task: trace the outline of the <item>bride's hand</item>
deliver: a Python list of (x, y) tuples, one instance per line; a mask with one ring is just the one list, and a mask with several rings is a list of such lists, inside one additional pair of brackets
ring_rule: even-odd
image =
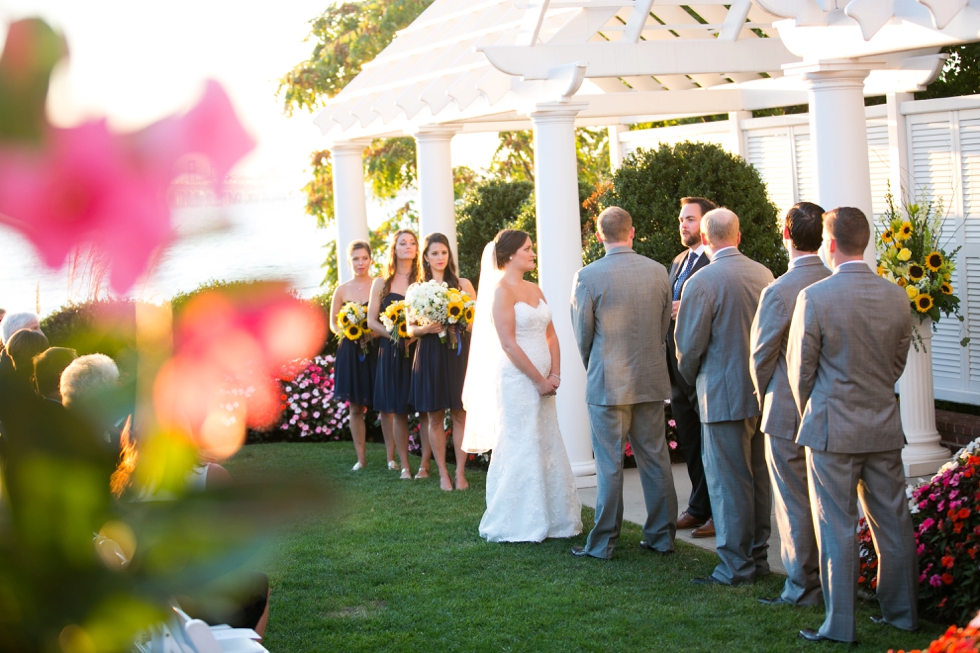
[(535, 383), (536, 388), (540, 396), (545, 397), (555, 395), (557, 390), (557, 384), (551, 376)]

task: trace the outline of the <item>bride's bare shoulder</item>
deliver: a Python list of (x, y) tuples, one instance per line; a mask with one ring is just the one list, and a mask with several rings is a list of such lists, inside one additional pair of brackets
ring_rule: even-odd
[(527, 295), (532, 296), (536, 299), (541, 300), (545, 298), (539, 285), (531, 281), (523, 280), (523, 287), (522, 289)]

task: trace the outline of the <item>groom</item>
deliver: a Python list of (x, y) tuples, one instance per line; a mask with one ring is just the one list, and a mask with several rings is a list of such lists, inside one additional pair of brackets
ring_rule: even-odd
[(586, 393), (597, 472), (597, 486), (595, 525), (584, 547), (573, 547), (573, 555), (610, 559), (618, 542), (623, 516), (623, 451), (628, 437), (636, 459), (648, 514), (640, 547), (667, 556), (673, 552), (676, 526), (677, 504), (664, 428), (664, 400), (671, 397), (664, 342), (671, 316), (671, 297), (667, 272), (663, 265), (636, 253), (632, 248), (634, 233), (630, 214), (619, 207), (609, 207), (599, 215), (597, 237), (604, 245), (606, 256), (579, 270), (574, 279), (571, 303), (572, 322), (581, 356), (588, 372)]

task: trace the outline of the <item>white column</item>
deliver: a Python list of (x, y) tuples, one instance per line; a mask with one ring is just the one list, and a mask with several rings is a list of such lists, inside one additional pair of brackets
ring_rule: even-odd
[(579, 487), (595, 487), (595, 465), (592, 448), (588, 413), (585, 401), (586, 377), (573, 332), (568, 304), (574, 275), (582, 266), (582, 253), (574, 122), (577, 113), (586, 107), (586, 103), (541, 103), (530, 115), (534, 130), (534, 154), (537, 242), (540, 284), (546, 299), (553, 308), (553, 321), (562, 351), (562, 382), (557, 397), (559, 423), (565, 446)]
[(907, 122), (906, 116), (900, 114), (900, 103), (914, 100), (914, 95), (910, 93), (890, 93), (886, 95), (887, 103), (887, 120), (889, 144), (890, 182), (892, 192), (897, 202), (901, 202), (903, 190), (909, 187), (908, 141)]
[(751, 111), (735, 111), (728, 113), (728, 117), (731, 136), (731, 141), (734, 153), (747, 160), (747, 143), (745, 133), (741, 125), (742, 120), (746, 120), (752, 117)]
[(339, 283), (351, 280), (352, 274), (346, 260), (346, 248), (351, 241), (369, 239), (366, 214), (365, 187), (362, 154), (367, 143), (362, 141), (335, 142), (331, 148), (335, 216), (337, 228), (337, 256)]
[[(813, 173), (816, 202), (826, 210), (842, 206), (858, 207), (868, 218), (874, 234), (871, 186), (863, 90), (865, 78), (876, 64), (852, 61), (829, 61), (824, 62), (796, 64), (785, 67), (787, 73), (797, 73), (802, 75), (808, 86), (810, 139), (813, 155)], [(865, 251), (865, 260), (872, 268), (876, 267), (874, 246), (872, 241)]]
[(423, 126), (415, 133), (420, 201), (420, 238), (434, 232), (443, 233), (448, 239), (454, 256), (458, 262), (451, 148), (451, 141), (457, 130), (455, 128), (440, 126)]
[(608, 133), (610, 160), (610, 170), (613, 174), (621, 166), (624, 158), (624, 151), (623, 144), (620, 140), (619, 135), (629, 130), (627, 125), (611, 125), (607, 127)]
[(902, 454), (906, 477), (933, 475), (952, 457), (950, 451), (940, 444), (940, 437), (935, 422), (932, 358), (932, 319), (926, 318), (915, 326), (923, 341), (917, 347), (910, 347), (905, 371), (899, 381), (901, 416), (907, 442)]

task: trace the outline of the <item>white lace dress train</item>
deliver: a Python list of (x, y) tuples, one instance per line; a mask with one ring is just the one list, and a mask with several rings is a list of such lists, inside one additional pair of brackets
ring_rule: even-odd
[[(541, 397), (532, 382), (504, 356), (496, 371), (498, 410), (496, 427), (499, 438), (490, 463), (486, 481), (487, 509), (480, 523), (479, 534), (488, 541), (539, 542), (547, 538), (563, 538), (575, 536), (582, 531), (581, 507), (568, 457), (560, 434), (554, 397)], [(546, 376), (550, 371), (551, 359), (545, 333), (551, 320), (551, 310), (543, 300), (535, 308), (521, 302), (515, 305), (515, 333), (517, 342), (540, 372)]]

